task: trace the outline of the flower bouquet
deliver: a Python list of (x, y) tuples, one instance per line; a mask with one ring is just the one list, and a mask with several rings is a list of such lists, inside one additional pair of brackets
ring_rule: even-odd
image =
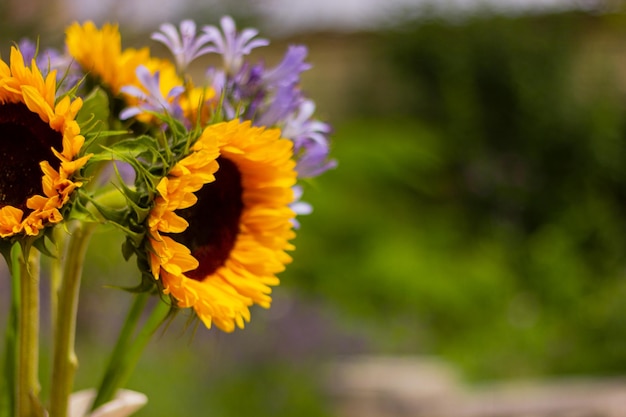
[[(272, 67), (248, 59), (252, 50), (269, 44), (253, 29), (238, 31), (232, 18), (223, 16), (219, 27), (208, 25), (198, 29), (194, 21), (184, 20), (178, 27), (165, 23), (151, 38), (169, 49), (173, 59), (157, 58), (146, 48), (123, 48), (117, 25), (73, 24), (67, 28), (64, 51), (46, 48), (26, 39), (11, 47), (9, 61), (0, 60), (0, 241), (0, 248), (11, 273), (11, 304), (7, 320), (3, 364), (3, 383), (0, 393), (0, 416), (126, 416), (147, 401), (141, 394), (122, 390), (150, 337), (170, 315), (185, 308), (204, 325), (230, 332), (250, 321), (250, 306), (270, 307), (272, 286), (279, 284), (277, 276), (289, 262), (297, 215), (311, 212), (310, 205), (302, 201), (302, 182), (336, 166), (329, 156), (329, 125), (314, 118), (315, 104), (300, 89), (300, 74), (309, 68), (305, 46), (289, 46), (281, 62)], [(95, 230), (103, 224), (116, 226), (126, 236), (121, 249), (124, 259), (137, 261), (137, 278), (125, 288), (135, 294), (107, 366), (94, 390), (71, 394), (78, 361), (74, 349), (79, 292), (86, 251)], [(53, 335), (49, 398), (42, 398), (39, 375), (39, 317), (50, 317)], [(40, 312), (40, 259), (50, 256), (50, 312)], [(191, 77), (190, 63), (207, 54), (220, 55), (222, 64), (208, 67), (201, 77)], [(151, 296), (160, 298), (157, 303), (146, 303)], [(151, 305), (145, 323), (139, 320)]]

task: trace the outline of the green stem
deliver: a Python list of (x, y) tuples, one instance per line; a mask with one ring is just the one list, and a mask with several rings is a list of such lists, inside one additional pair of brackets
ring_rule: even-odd
[(80, 284), (84, 260), (90, 238), (97, 225), (96, 223), (75, 223), (71, 229), (67, 251), (67, 256), (64, 263), (62, 280), (58, 289), (58, 307), (55, 327), (52, 372), (50, 407), (50, 417), (67, 417), (69, 397), (73, 388), (74, 377), (78, 365), (78, 361), (74, 350), (75, 340), (76, 321)]
[(51, 262), (50, 279), (50, 316), (51, 330), (52, 334), (56, 334), (56, 327), (58, 312), (58, 296), (63, 276), (63, 269), (65, 260), (68, 234), (64, 227), (56, 227), (54, 231), (54, 239), (57, 249), (56, 257), (52, 258)]
[(15, 416), (16, 406), (16, 397), (18, 345), (20, 294), (20, 270), (19, 259), (21, 252), (18, 244), (12, 246), (11, 250), (6, 259), (12, 277), (10, 310), (7, 319), (7, 325), (5, 333), (5, 344), (3, 370), (4, 377), (1, 389), (0, 407), (0, 416), (5, 417), (11, 417)]
[(170, 306), (164, 302), (157, 302), (150, 315), (133, 341), (132, 336), (146, 304), (149, 294), (139, 292), (136, 296), (120, 334), (106, 370), (103, 380), (99, 388), (97, 396), (92, 406), (92, 410), (113, 399), (118, 389), (124, 386), (130, 377), (144, 350), (151, 338), (169, 314)]
[(42, 411), (38, 401), (40, 390), (38, 375), (39, 355), (39, 269), (40, 253), (35, 249), (31, 247), (23, 250), (19, 258), (20, 288), (20, 309), (18, 329), (18, 347), (17, 384), (17, 416), (22, 417), (31, 417), (41, 415)]

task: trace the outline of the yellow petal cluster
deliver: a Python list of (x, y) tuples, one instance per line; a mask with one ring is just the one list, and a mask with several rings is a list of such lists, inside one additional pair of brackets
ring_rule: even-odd
[(184, 272), (197, 268), (199, 262), (190, 255), (190, 250), (170, 237), (161, 235), (161, 233), (180, 233), (188, 227), (188, 223), (176, 214), (176, 210), (190, 207), (196, 203), (197, 198), (193, 193), (199, 190), (202, 186), (215, 180), (214, 174), (218, 169), (218, 164), (216, 160), (219, 155), (219, 150), (216, 140), (203, 136), (192, 146), (192, 153), (177, 163), (172, 169), (167, 177), (162, 178), (157, 187), (159, 195), (156, 199), (148, 220), (148, 224), (150, 232), (150, 242), (153, 250), (150, 255), (151, 269), (156, 279), (161, 275), (167, 273), (180, 275)]
[(121, 37), (118, 26), (111, 24), (104, 24), (100, 30), (91, 20), (81, 24), (75, 22), (66, 29), (66, 45), (69, 53), (81, 66), (87, 72), (97, 77), (112, 90), (114, 94), (119, 94), (122, 87), (126, 85), (137, 85), (137, 78), (135, 72), (138, 65), (145, 64), (150, 58), (149, 48), (134, 49), (130, 48), (122, 50)]
[[(67, 203), (73, 191), (83, 184), (72, 180), (73, 174), (81, 168), (89, 158), (89, 155), (76, 159), (84, 143), (84, 138), (80, 133), (80, 128), (74, 117), (82, 106), (82, 100), (78, 98), (72, 101), (68, 96), (55, 103), (56, 85), (56, 72), (52, 71), (44, 77), (33, 59), (30, 66), (25, 65), (21, 52), (12, 46), (9, 65), (0, 59), (0, 107), (8, 103), (22, 103), (52, 129), (62, 135), (62, 147), (61, 151), (51, 148), (55, 156), (60, 160), (59, 170), (53, 168), (49, 161), (32, 161), (42, 168), (42, 187), (43, 195), (32, 195), (26, 201), (27, 212), (9, 205), (0, 208), (0, 237), (5, 238), (21, 233), (34, 236), (48, 224), (58, 223), (63, 219), (59, 210)], [(19, 140), (19, 138), (6, 138), (3, 140)], [(19, 157), (29, 158), (28, 154)]]

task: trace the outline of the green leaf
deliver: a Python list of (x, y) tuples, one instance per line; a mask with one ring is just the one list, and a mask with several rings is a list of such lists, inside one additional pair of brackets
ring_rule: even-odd
[(100, 88), (96, 87), (91, 92), (83, 101), (83, 106), (76, 116), (76, 120), (81, 127), (86, 126), (95, 121), (103, 122), (105, 130), (108, 126), (108, 120), (110, 116), (109, 96)]

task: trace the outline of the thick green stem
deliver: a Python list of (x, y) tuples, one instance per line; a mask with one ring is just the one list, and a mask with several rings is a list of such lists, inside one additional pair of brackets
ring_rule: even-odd
[(20, 300), (18, 334), (17, 398), (17, 416), (22, 417), (30, 417), (42, 415), (42, 411), (39, 403), (40, 385), (38, 376), (39, 354), (39, 269), (40, 253), (32, 247), (23, 251), (19, 259), (20, 281)]
[(5, 334), (5, 344), (3, 370), (3, 378), (0, 390), (0, 417), (14, 417), (16, 414), (16, 398), (18, 346), (20, 293), (20, 270), (19, 259), (21, 255), (21, 250), (20, 246), (16, 244), (5, 254), (8, 266), (11, 273), (11, 301)]
[(75, 340), (76, 321), (80, 284), (84, 260), (90, 238), (97, 224), (93, 223), (74, 223), (70, 229), (71, 235), (68, 242), (66, 259), (64, 263), (62, 279), (57, 294), (58, 299), (54, 339), (50, 408), (50, 417), (67, 417), (68, 402), (73, 386), (75, 373), (78, 366), (78, 361), (74, 350)]
[(132, 337), (149, 295), (148, 293), (140, 293), (136, 296), (120, 334), (115, 347), (96, 398), (92, 406), (93, 410), (110, 400), (114, 397), (118, 389), (124, 386), (130, 377), (144, 350), (153, 335), (167, 317), (170, 311), (170, 306), (164, 302), (158, 302), (133, 341)]
[(50, 321), (52, 334), (56, 334), (56, 327), (58, 312), (58, 296), (63, 275), (63, 271), (66, 254), (67, 240), (69, 235), (64, 227), (59, 226), (54, 229), (54, 241), (56, 244), (57, 250), (56, 257), (52, 258), (51, 262), (50, 277)]

